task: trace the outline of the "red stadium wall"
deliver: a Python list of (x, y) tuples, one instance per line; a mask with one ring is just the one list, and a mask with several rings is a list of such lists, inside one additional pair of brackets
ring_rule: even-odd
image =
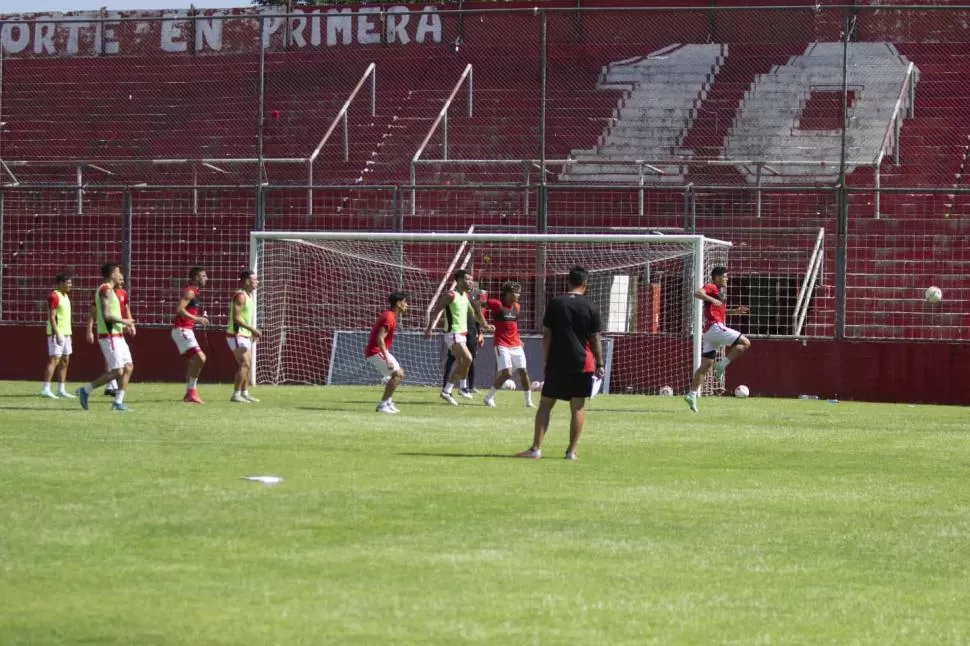
[[(797, 397), (800, 393), (849, 400), (970, 405), (970, 389), (966, 385), (966, 373), (970, 360), (970, 344), (860, 342), (821, 340), (806, 341), (755, 339), (750, 355), (732, 365), (728, 372), (730, 389), (743, 382), (757, 396)], [(167, 329), (141, 329), (131, 345), (136, 364), (135, 381), (181, 381), (184, 377), (184, 363), (176, 353)], [(42, 328), (34, 326), (4, 326), (3, 333), (6, 341), (0, 365), (0, 379), (39, 379), (45, 361), (46, 349)], [(235, 363), (219, 331), (199, 335), (208, 357), (202, 381), (229, 383), (232, 378)], [(101, 357), (97, 347), (86, 343), (78, 336), (69, 377), (72, 382), (89, 381), (100, 373)], [(638, 347), (639, 343), (620, 340), (615, 351), (647, 357), (653, 356), (648, 347)], [(625, 375), (615, 374), (613, 379), (620, 384)], [(650, 337), (639, 337), (649, 344)]]

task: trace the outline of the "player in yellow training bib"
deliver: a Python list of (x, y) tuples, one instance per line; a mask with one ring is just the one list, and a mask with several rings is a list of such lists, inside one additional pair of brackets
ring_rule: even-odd
[[(75, 398), (66, 389), (66, 377), (72, 351), (72, 315), (70, 294), (72, 290), (72, 277), (65, 275), (59, 275), (55, 277), (56, 287), (48, 296), (48, 313), (46, 325), (48, 355), (49, 359), (45, 368), (41, 396), (53, 399), (60, 397), (67, 398)], [(55, 395), (51, 390), (51, 380), (56, 375), (58, 379), (58, 390)]]
[(230, 401), (238, 403), (251, 403), (260, 401), (248, 393), (253, 345), (262, 334), (255, 326), (255, 305), (252, 297), (259, 283), (258, 277), (253, 271), (245, 270), (240, 276), (240, 286), (235, 292), (230, 303), (229, 320), (227, 327), (227, 342), (237, 361), (237, 369), (234, 380), (234, 390)]

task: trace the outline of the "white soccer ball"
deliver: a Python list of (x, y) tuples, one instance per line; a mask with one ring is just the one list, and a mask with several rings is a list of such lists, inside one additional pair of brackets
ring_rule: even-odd
[(745, 398), (749, 397), (750, 392), (747, 386), (743, 385), (739, 385), (734, 392), (735, 397), (740, 398)]
[(516, 383), (511, 379), (507, 379), (502, 385), (502, 390), (512, 391), (516, 390)]
[(543, 387), (544, 383), (543, 381), (533, 381), (531, 384), (531, 390), (534, 391), (541, 391), (542, 387)]
[(659, 395), (664, 396), (673, 396), (674, 392), (671, 386), (662, 386), (659, 391)]
[(926, 289), (924, 296), (927, 301), (934, 304), (942, 301), (943, 295), (942, 291), (939, 287), (935, 286), (931, 286)]

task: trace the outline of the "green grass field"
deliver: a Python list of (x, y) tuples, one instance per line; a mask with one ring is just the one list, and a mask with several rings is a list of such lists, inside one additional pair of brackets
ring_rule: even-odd
[[(529, 445), (533, 418), (518, 393), (501, 393), (497, 410), (477, 404), (448, 408), (429, 390), (403, 388), (396, 400), (403, 413), (393, 418), (374, 413), (377, 388), (256, 388), (262, 404), (232, 405), (227, 385), (202, 385), (205, 407), (181, 404), (181, 386), (134, 384), (128, 394), (131, 413), (110, 413), (106, 397), (92, 397), (92, 410), (84, 413), (75, 401), (43, 401), (33, 383), (0, 382), (0, 644), (265, 644), (521, 644), (780, 643), (953, 644), (970, 642), (970, 417), (962, 408), (764, 399), (708, 398), (693, 416), (680, 398), (608, 396), (591, 401), (579, 463), (565, 462), (567, 411), (557, 407), (541, 462), (508, 458)], [(282, 475), (277, 487), (242, 481), (241, 475)]]

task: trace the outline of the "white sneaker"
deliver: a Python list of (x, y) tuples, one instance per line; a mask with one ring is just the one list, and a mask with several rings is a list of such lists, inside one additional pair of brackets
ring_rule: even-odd
[(492, 407), (492, 408), (496, 407), (496, 404), (493, 398), (490, 398), (486, 397), (483, 401), (484, 406)]
[(526, 408), (532, 409), (535, 408), (535, 404), (531, 401), (525, 403)]
[(57, 396), (61, 398), (72, 399), (76, 398), (76, 396), (66, 391), (58, 391)]
[(50, 399), (57, 399), (57, 397), (53, 392), (49, 391), (42, 391), (40, 394), (42, 397)]
[(245, 399), (249, 402), (253, 403), (257, 403), (261, 401), (260, 400), (254, 397), (253, 397), (247, 393), (247, 394), (242, 395), (244, 399)]
[(392, 401), (388, 401), (390, 402), (387, 402), (388, 407), (395, 413), (399, 413), (400, 411), (394, 404)]
[(376, 408), (376, 412), (384, 414), (397, 414), (398, 411), (390, 406), (386, 403), (379, 403)]
[(532, 450), (531, 448), (524, 451), (517, 453), (516, 456), (517, 457), (537, 460), (542, 458), (542, 453), (541, 449)]
[(691, 411), (696, 413), (698, 410), (696, 396), (694, 393), (689, 391), (684, 395), (684, 399), (688, 404)]
[(469, 391), (464, 390), (460, 390), (459, 393), (460, 396), (466, 399), (473, 399), (473, 394)]
[(241, 403), (248, 404), (251, 402), (240, 395), (233, 395), (230, 400), (230, 402), (237, 403)]
[(458, 403), (451, 394), (441, 391), (439, 395), (441, 399), (442, 399), (448, 403), (453, 406), (458, 406)]
[(578, 457), (576, 453), (574, 452), (567, 452), (564, 456), (566, 460), (571, 461), (578, 461)]

